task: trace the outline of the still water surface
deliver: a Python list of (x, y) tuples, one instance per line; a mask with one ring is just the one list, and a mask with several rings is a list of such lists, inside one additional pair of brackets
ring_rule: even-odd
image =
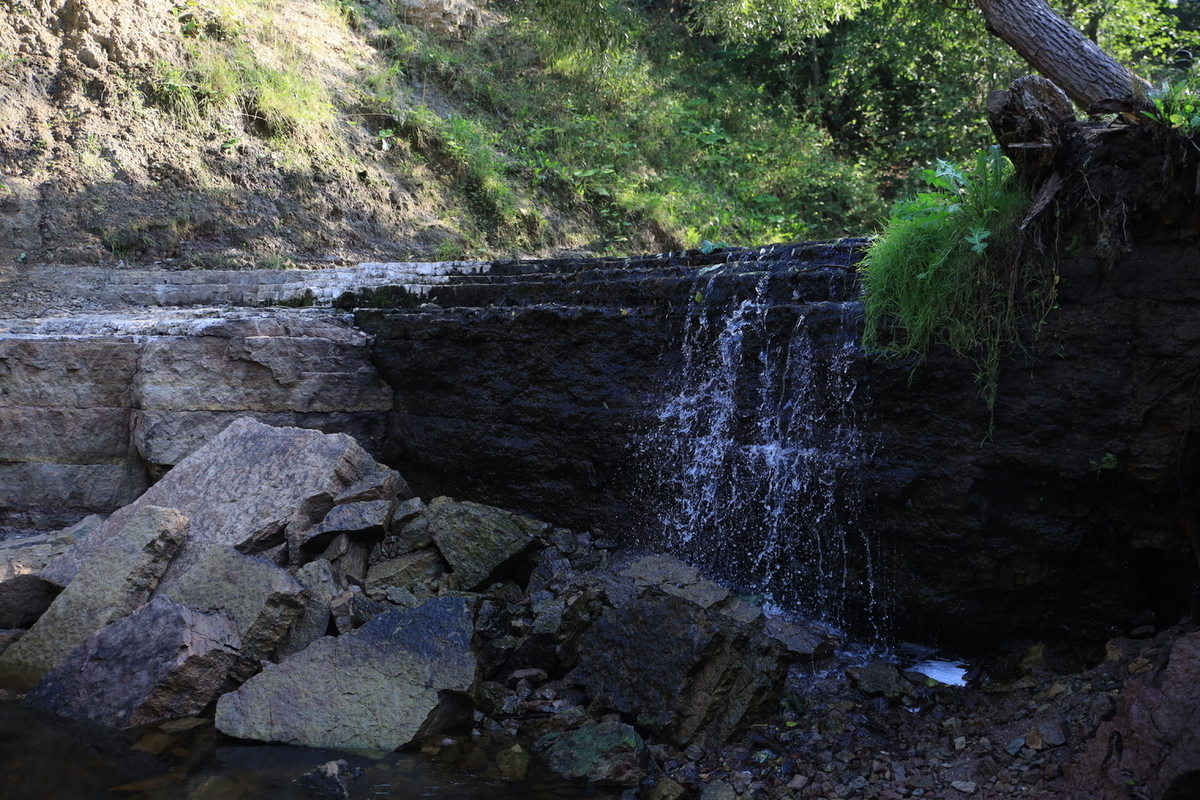
[(511, 781), (499, 776), (495, 753), (513, 742), (496, 740), (486, 734), (439, 747), (437, 753), (390, 753), (377, 759), (327, 750), (283, 746), (243, 745), (218, 737), (210, 724), (168, 735), (157, 732), (139, 739), (93, 725), (62, 720), (26, 707), (18, 701), (0, 701), (0, 797), (9, 800), (312, 800), (316, 795), (297, 784), (298, 778), (320, 764), (342, 757), (364, 772), (354, 782), (351, 795), (355, 800), (434, 797), (449, 800), (573, 800), (580, 798), (616, 800), (621, 792), (570, 784), (540, 769), (535, 759), (525, 780)]

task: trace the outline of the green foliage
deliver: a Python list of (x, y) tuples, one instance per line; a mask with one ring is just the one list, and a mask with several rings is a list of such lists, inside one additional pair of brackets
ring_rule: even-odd
[(1000, 359), (1007, 350), (1020, 345), (1025, 326), (1031, 315), (1039, 319), (1050, 296), (1029, 257), (1019, 257), (1020, 237), (1017, 225), (1029, 201), (1011, 181), (1011, 167), (997, 146), (977, 155), (971, 170), (960, 169), (944, 161), (921, 174), (929, 190), (896, 204), (884, 230), (870, 247), (860, 269), (864, 290), (865, 331), (863, 340), (866, 350), (891, 357), (923, 357), (935, 345), (944, 345), (973, 361), (989, 407), (994, 403)]
[(151, 90), (151, 98), (155, 103), (186, 121), (192, 122), (198, 117), (199, 107), (196, 90), (184, 70), (166, 62), (159, 62), (156, 67), (157, 79)]
[[(188, 0), (174, 8), (187, 49), (186, 67), (160, 61), (149, 94), (152, 102), (176, 114), (186, 124), (197, 124), (206, 116), (237, 107), (257, 132), (271, 136), (287, 137), (305, 133), (316, 134), (334, 120), (333, 105), (326, 89), (309, 74), (302, 45), (281, 35), (270, 0), (233, 0), (242, 4), (217, 11), (194, 0)], [(256, 48), (249, 45), (252, 38), (264, 46)], [(238, 10), (245, 13), (245, 20), (233, 16)], [(269, 58), (258, 57), (258, 52), (270, 52)], [(250, 8), (259, 12), (256, 16), (249, 13)]]
[(1101, 460), (1089, 459), (1089, 468), (1098, 476), (1105, 471), (1115, 471), (1118, 466), (1118, 457), (1112, 453), (1105, 453)]
[(768, 36), (790, 44), (827, 31), (830, 26), (843, 19), (852, 17), (867, 4), (869, 0), (693, 0), (691, 7), (694, 18), (700, 29), (709, 34), (720, 36), (732, 42), (748, 42)]
[(1173, 83), (1166, 81), (1150, 92), (1150, 99), (1154, 102), (1155, 111), (1149, 114), (1154, 120), (1164, 125), (1175, 128), (1188, 135), (1200, 130), (1200, 89), (1190, 75)]
[[(798, 36), (778, 30), (768, 15), (753, 28), (760, 37), (732, 36), (721, 44), (728, 65), (749, 80), (760, 82), (777, 96), (786, 96), (831, 135), (839, 153), (866, 165), (882, 178), (885, 191), (894, 197), (918, 188), (909, 171), (936, 158), (963, 160), (992, 141), (984, 111), (988, 91), (1001, 89), (1031, 69), (1008, 46), (988, 33), (972, 3), (939, 3), (933, 13), (927, 0), (875, 0), (836, 21), (827, 4), (814, 6), (826, 14), (830, 29), (823, 34)], [(1051, 5), (1109, 52), (1151, 80), (1175, 79), (1200, 46), (1195, 29), (1200, 19), (1182, 18), (1175, 7), (1157, 0), (1052, 0)], [(754, 5), (729, 1), (729, 13), (747, 13), (747, 23), (755, 21)]]
[[(883, 210), (867, 169), (834, 156), (830, 138), (811, 122), (804, 121), (788, 101), (738, 77), (699, 51), (685, 28), (669, 17), (637, 12), (637, 4), (590, 0), (566, 3), (520, 2), (503, 9), (512, 17), (509, 27), (482, 29), (464, 42), (440, 41), (408, 27), (382, 28), (374, 38), (390, 59), (389, 75), (413, 77), (455, 99), (456, 112), (410, 130), (417, 151), (426, 152), (421, 140), (437, 142), (436, 150), (454, 180), (467, 179), (477, 215), (515, 231), (529, 227), (530, 209), (540, 199), (590, 214), (602, 237), (596, 245), (617, 253), (639, 248), (639, 232), (649, 230), (678, 246), (695, 246), (705, 239), (752, 242), (837, 236), (861, 232)], [(378, 77), (364, 81), (364, 106), (380, 120), (412, 118), (408, 81)]]

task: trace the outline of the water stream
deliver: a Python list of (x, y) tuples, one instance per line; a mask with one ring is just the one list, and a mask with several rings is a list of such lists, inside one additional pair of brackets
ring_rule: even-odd
[(878, 541), (859, 522), (862, 493), (859, 467), (870, 451), (858, 428), (859, 386), (853, 371), (860, 354), (857, 327), (860, 305), (852, 301), (781, 302), (771, 296), (772, 274), (763, 275), (753, 296), (730, 303), (714, 302), (719, 285), (711, 279), (690, 304), (683, 339), (680, 375), (658, 412), (658, 427), (644, 448), (654, 473), (663, 541), (651, 542), (705, 569), (711, 575), (790, 611), (880, 640), (888, 626)]

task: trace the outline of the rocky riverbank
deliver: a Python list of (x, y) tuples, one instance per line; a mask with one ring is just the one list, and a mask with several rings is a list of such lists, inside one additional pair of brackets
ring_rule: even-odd
[[(480, 504), (413, 497), (399, 474), (377, 463), (345, 435), (269, 426), (244, 418), (186, 458), (137, 501), (104, 519), (93, 517), (66, 531), (5, 541), (0, 598), (4, 626), (0, 671), (29, 705), (125, 731), (152, 749), (189, 753), (200, 735), (348, 750), (361, 754), (415, 748), (491, 779), (521, 781), (541, 768), (609, 792), (660, 800), (790, 798), (1125, 797), (1128, 786), (1154, 798), (1186, 797), (1200, 754), (1193, 718), (1200, 710), (1200, 635), (1192, 622), (1157, 633), (1149, 626), (1092, 654), (1031, 643), (979, 662), (965, 687), (951, 686), (882, 658), (843, 648), (834, 632), (770, 614), (670, 556), (624, 552), (589, 536)], [(364, 797), (374, 791), (370, 769), (336, 761), (313, 766), (304, 784), (317, 792)]]

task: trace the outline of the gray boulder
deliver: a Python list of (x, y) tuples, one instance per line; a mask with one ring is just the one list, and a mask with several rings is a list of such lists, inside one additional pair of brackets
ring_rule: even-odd
[(240, 683), (258, 671), (261, 661), (270, 655), (303, 609), (307, 595), (303, 586), (284, 570), (268, 562), (242, 554), (229, 547), (217, 546), (203, 551), (195, 565), (162, 591), (162, 595), (179, 604), (203, 611), (224, 613), (234, 622), (240, 642), (239, 657), (230, 676)]
[(341, 586), (345, 587), (352, 584), (361, 587), (367, 575), (369, 551), (369, 545), (346, 533), (339, 533), (321, 554), (320, 559), (327, 561), (330, 565), (336, 581)]
[(887, 662), (877, 661), (865, 666), (848, 668), (847, 673), (858, 689), (866, 694), (880, 696), (893, 701), (901, 701), (906, 698), (915, 700), (916, 692), (911, 682), (907, 680), (895, 666)]
[(467, 598), (439, 596), (411, 609), (391, 611), (374, 617), (363, 627), (338, 637), (324, 637), (277, 666), (271, 666), (217, 702), (216, 725), (223, 734), (243, 739), (361, 750), (391, 751), (467, 718), (471, 707), (467, 698), (476, 683), (476, 659), (471, 650), (472, 612)]
[(432, 542), (428, 529), (428, 523), (422, 515), (427, 505), (418, 497), (412, 497), (397, 504), (393, 511), (390, 528), (386, 536), (372, 550), (370, 559), (372, 563), (385, 559), (392, 558), (426, 547)]
[(297, 536), (296, 547), (319, 551), (325, 548), (338, 534), (352, 534), (362, 538), (382, 539), (390, 524), (393, 506), (392, 499), (378, 499), (376, 500), (349, 502), (335, 506), (320, 523)]
[(98, 515), (92, 515), (63, 530), (49, 533), (35, 534), (0, 541), (0, 582), (19, 575), (40, 572), (49, 561), (65, 552), (103, 524), (104, 518)]
[(295, 579), (307, 592), (304, 607), (296, 617), (275, 651), (275, 660), (280, 661), (298, 652), (327, 633), (330, 622), (330, 603), (340, 590), (328, 562), (319, 558), (297, 569), (294, 574)]
[(385, 599), (389, 590), (396, 588), (414, 592), (414, 585), (419, 589), (440, 578), (446, 572), (446, 565), (436, 549), (430, 548), (381, 561), (371, 565), (367, 572), (364, 589), (367, 595), (375, 599)]
[(764, 632), (770, 637), (782, 643), (796, 661), (811, 661), (831, 657), (834, 652), (833, 644), (825, 637), (808, 628), (779, 617), (769, 617), (764, 624)]
[(454, 588), (471, 591), (487, 580), (499, 566), (531, 545), (538, 531), (549, 526), (493, 507), (470, 502), (456, 502), (449, 498), (440, 497), (433, 500), (424, 512), (432, 539), (451, 568), (451, 583)]
[(133, 613), (93, 633), (53, 669), (49, 671), (28, 695), (29, 702), (58, 714), (118, 727), (132, 727), (198, 714), (212, 701), (237, 657), (238, 639), (235, 625), (224, 614), (206, 614), (157, 597)]
[(116, 511), (97, 532), (47, 566), (42, 576), (65, 585), (77, 572), (87, 553), (113, 536), (129, 517), (148, 504), (176, 508), (191, 519), (189, 536), (163, 581), (168, 583), (194, 565), (205, 548), (222, 544), (250, 554), (266, 551), (311, 528), (325, 518), (345, 490), (356, 485), (360, 496), (369, 484), (400, 485), (394, 472), (376, 463), (350, 436), (296, 428), (275, 428), (244, 418), (238, 419), (171, 470), (135, 502)]
[(638, 717), (638, 723), (682, 747), (695, 742), (706, 748), (720, 746), (732, 733), (777, 709), (788, 667), (782, 645), (762, 635), (752, 627), (721, 615), (708, 615), (699, 606), (675, 596), (651, 593), (606, 611), (576, 642), (579, 665), (574, 675), (594, 701), (607, 708)]
[(27, 634), (0, 655), (0, 677), (14, 686), (31, 686), (95, 631), (127, 615), (149, 598), (184, 539), (188, 526), (188, 519), (177, 510), (142, 504), (112, 527), (107, 538), (81, 556), (79, 573), (58, 596)]
[(730, 590), (710, 580), (703, 578), (697, 568), (671, 556), (655, 554), (643, 557), (619, 574), (633, 579), (639, 588), (654, 586), (666, 593), (680, 597), (707, 609), (730, 597)]
[(632, 726), (616, 721), (590, 722), (572, 731), (549, 735), (538, 743), (543, 746), (549, 744), (546, 760), (551, 769), (567, 778), (601, 784), (636, 785), (646, 777), (649, 764), (649, 754), (645, 743)]

